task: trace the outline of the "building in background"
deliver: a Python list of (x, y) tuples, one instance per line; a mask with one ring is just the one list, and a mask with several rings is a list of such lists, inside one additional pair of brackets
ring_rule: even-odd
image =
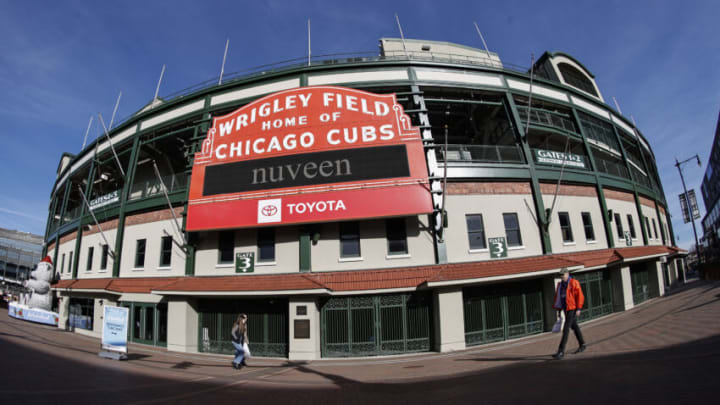
[(42, 236), (8, 229), (0, 228), (0, 276), (3, 282), (3, 292), (8, 292), (15, 293), (19, 292), (20, 284), (29, 278), (29, 273), (33, 268), (42, 258), (43, 243), (44, 239)]
[(75, 155), (63, 154), (52, 190), (45, 242), (62, 279), (53, 287), (60, 297), (61, 326), (69, 322), (80, 332), (98, 336), (103, 305), (120, 305), (130, 308), (129, 340), (182, 352), (231, 353), (230, 328), (239, 311), (249, 314), (250, 347), (255, 355), (308, 359), (451, 350), (543, 332), (555, 322), (551, 301), (560, 268), (569, 268), (581, 282), (588, 298), (582, 321), (625, 310), (660, 295), (679, 280), (685, 252), (675, 248), (666, 200), (650, 144), (632, 122), (607, 105), (590, 71), (567, 53), (544, 53), (530, 72), (505, 66), (496, 53), (445, 42), (383, 38), (380, 54), (346, 55), (225, 78), (221, 84), (192, 90), (165, 100), (156, 99), (110, 131), (111, 143), (104, 135)]
[(706, 171), (701, 186), (701, 191), (706, 210), (706, 216), (702, 219), (703, 233), (702, 241), (704, 258), (709, 262), (716, 261), (720, 256), (720, 113)]

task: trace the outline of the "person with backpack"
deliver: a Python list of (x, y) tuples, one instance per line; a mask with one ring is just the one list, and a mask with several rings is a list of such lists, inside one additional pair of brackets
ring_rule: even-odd
[(562, 310), (565, 315), (565, 321), (562, 338), (557, 352), (552, 356), (557, 360), (564, 358), (564, 353), (570, 329), (573, 330), (578, 341), (580, 347), (573, 353), (577, 354), (585, 351), (586, 345), (580, 329), (577, 323), (577, 317), (579, 317), (585, 300), (581, 287), (580, 282), (571, 277), (567, 268), (563, 268), (560, 272), (562, 280), (557, 287), (553, 306), (558, 312), (558, 318)]
[(249, 342), (248, 337), (247, 321), (248, 317), (245, 313), (241, 313), (233, 325), (231, 333), (232, 337), (232, 344), (235, 349), (235, 357), (232, 363), (233, 368), (238, 369), (238, 370), (247, 365), (245, 359), (246, 355), (245, 348)]

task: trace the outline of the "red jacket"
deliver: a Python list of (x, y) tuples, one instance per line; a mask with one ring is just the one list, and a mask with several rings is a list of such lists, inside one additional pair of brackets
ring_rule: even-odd
[[(580, 282), (573, 278), (570, 278), (568, 281), (567, 291), (566, 292), (566, 310), (573, 310), (582, 309), (584, 302), (585, 298), (581, 288)], [(558, 297), (562, 282), (557, 285), (556, 292), (553, 307), (558, 310), (563, 310), (562, 305), (558, 305)]]

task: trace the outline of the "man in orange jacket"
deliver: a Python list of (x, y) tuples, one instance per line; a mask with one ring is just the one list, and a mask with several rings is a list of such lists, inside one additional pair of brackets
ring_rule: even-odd
[(558, 360), (563, 359), (566, 344), (571, 327), (579, 343), (579, 347), (575, 352), (575, 354), (581, 353), (586, 349), (586, 345), (579, 327), (577, 323), (577, 318), (580, 314), (584, 303), (584, 296), (579, 281), (571, 277), (567, 268), (563, 268), (561, 271), (562, 282), (558, 284), (553, 307), (558, 311), (558, 318), (560, 315), (559, 311), (564, 311), (565, 315), (565, 323), (561, 342), (557, 353), (552, 356)]

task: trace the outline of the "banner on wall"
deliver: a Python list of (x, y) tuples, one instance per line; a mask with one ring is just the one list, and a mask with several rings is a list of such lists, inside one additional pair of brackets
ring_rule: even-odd
[(427, 170), (419, 128), (413, 126), (393, 93), (384, 95), (333, 86), (313, 86), (283, 91), (256, 100), (227, 115), (215, 118), (200, 151), (196, 153), (191, 177), (187, 225), (188, 231), (250, 227), (423, 214), (432, 212)]
[(124, 307), (120, 307), (105, 305), (103, 310), (102, 349), (115, 352), (127, 353), (127, 343), (128, 327), (129, 309)]

